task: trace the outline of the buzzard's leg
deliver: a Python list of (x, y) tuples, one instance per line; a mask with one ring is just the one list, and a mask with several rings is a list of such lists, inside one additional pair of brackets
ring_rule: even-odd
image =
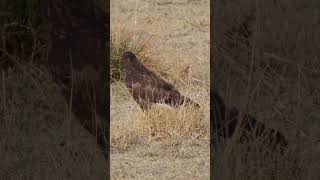
[(141, 108), (145, 111), (149, 110), (151, 108), (151, 104), (149, 102), (141, 100), (140, 102), (139, 100), (139, 104)]
[(184, 104), (187, 106), (192, 106), (198, 108), (200, 108), (200, 105), (194, 102), (188, 98), (185, 97), (180, 95), (181, 94), (173, 93), (171, 94), (169, 94), (169, 96), (167, 100), (165, 101), (166, 103), (171, 105), (172, 106), (180, 106)]
[(188, 98), (183, 97), (184, 100), (186, 105), (191, 106), (189, 105), (196, 107), (196, 108), (200, 108), (200, 105), (199, 104), (194, 102)]

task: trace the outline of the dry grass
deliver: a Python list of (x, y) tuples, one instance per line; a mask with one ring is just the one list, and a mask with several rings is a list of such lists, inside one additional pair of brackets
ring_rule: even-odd
[(149, 40), (150, 42), (151, 37), (149, 36), (145, 36), (141, 33), (137, 34), (139, 35), (134, 35), (134, 32), (130, 31), (127, 29), (122, 25), (118, 25), (112, 30), (111, 39), (111, 46), (110, 69), (110, 73), (112, 82), (118, 81), (122, 79), (121, 74), (122, 69), (120, 61), (121, 61), (122, 56), (123, 52), (128, 51), (130, 51), (134, 53), (138, 56), (141, 61), (150, 66), (150, 56), (149, 58), (147, 54), (145, 54), (145, 49), (148, 49), (150, 45)]
[(125, 117), (126, 121), (113, 121), (111, 125), (112, 136), (111, 139), (111, 147), (119, 149), (128, 149), (132, 144), (143, 143), (151, 143), (155, 141), (165, 142), (170, 141), (178, 141), (183, 139), (198, 138), (202, 138), (206, 137), (208, 140), (209, 130), (209, 126), (208, 121), (205, 120), (203, 112), (202, 113), (189, 107), (182, 107), (175, 109), (168, 107), (163, 107), (155, 107), (149, 111), (144, 113), (140, 112), (130, 115), (132, 116)]
[(0, 92), (0, 179), (14, 180), (19, 179), (101, 179), (105, 178), (105, 161), (101, 152), (100, 152), (94, 139), (79, 123), (74, 116), (71, 118), (66, 100), (61, 93), (59, 85), (55, 83), (51, 74), (47, 66), (46, 35), (45, 29), (39, 26), (39, 6), (38, 1), (30, 1), (21, 3), (10, 1), (3, 1), (0, 10), (0, 27), (1, 31), (0, 46), (1, 85)]
[[(299, 1), (271, 1), (238, 0), (227, 3), (218, 0), (215, 8), (214, 29), (215, 36), (214, 43), (225, 49), (215, 50), (214, 69), (214, 85), (228, 101), (243, 110), (248, 111), (258, 119), (271, 127), (281, 131), (289, 139), (289, 154), (282, 156), (276, 153), (270, 157), (259, 153), (258, 159), (250, 155), (249, 164), (240, 160), (250, 154), (256, 154), (256, 152), (239, 151), (236, 145), (227, 146), (227, 152), (219, 156), (221, 160), (214, 165), (216, 172), (215, 177), (221, 179), (309, 179), (318, 179), (319, 173), (316, 169), (320, 162), (320, 153), (316, 146), (320, 138), (319, 123), (319, 86), (317, 82), (319, 75), (319, 63), (316, 59), (320, 55), (316, 49), (319, 37), (315, 32), (319, 24), (312, 13), (319, 12), (314, 8), (320, 4), (317, 0), (306, 3)], [(256, 20), (251, 23), (249, 30), (253, 31), (251, 38), (251, 42), (249, 46), (245, 43), (243, 33), (238, 33), (234, 30), (250, 15), (256, 16)], [(233, 33), (226, 34), (233, 29)], [(254, 142), (253, 147), (259, 144)], [(230, 173), (229, 169), (234, 169)]]
[(66, 179), (73, 178), (77, 179), (104, 178), (104, 159), (102, 154), (98, 149), (93, 137), (82, 127), (75, 118), (69, 119), (69, 110), (64, 97), (60, 94), (59, 87), (54, 83), (50, 74), (45, 68), (36, 69), (34, 64), (21, 64), (18, 69), (16, 65), (16, 67), (3, 72), (1, 77), (0, 100), (1, 101), (0, 108), (1, 119), (0, 128), (0, 156), (2, 160), (0, 164), (0, 178), (5, 179), (19, 179), (23, 178), (38, 179)]
[[(161, 104), (154, 105), (148, 112), (143, 112), (133, 99), (124, 84), (120, 81), (115, 81), (111, 86), (111, 178), (117, 179), (208, 179), (209, 175), (209, 56), (209, 10), (206, 5), (210, 1), (188, 2), (172, 2), (162, 4), (151, 1), (135, 1), (129, 2), (111, 1), (111, 31), (114, 36), (112, 49), (118, 52), (128, 49), (136, 53), (138, 57), (144, 65), (175, 86), (185, 96), (200, 104), (201, 108), (197, 109), (183, 106), (178, 108), (174, 108)], [(194, 6), (198, 6), (199, 10), (193, 10)], [(133, 47), (144, 47), (142, 48), (131, 48)]]
[[(134, 101), (125, 86), (122, 82), (114, 82), (111, 87), (111, 153), (112, 165), (111, 169), (112, 177), (117, 178), (148, 178), (147, 172), (140, 174), (131, 171), (148, 171), (139, 168), (146, 168), (150, 161), (141, 159), (152, 154), (153, 161), (160, 163), (152, 168), (154, 170), (161, 167), (162, 170), (157, 175), (158, 178), (171, 177), (176, 173), (179, 178), (186, 169), (190, 169), (199, 168), (195, 163), (193, 167), (188, 163), (189, 168), (177, 168), (172, 171), (167, 168), (174, 167), (176, 163), (181, 163), (185, 161), (183, 157), (187, 156), (190, 161), (195, 160), (201, 157), (197, 155), (193, 155), (194, 151), (201, 151), (205, 150), (200, 161), (207, 165), (199, 169), (203, 171), (207, 170), (201, 174), (194, 172), (191, 176), (197, 178), (201, 177), (206, 178), (209, 172), (208, 166), (209, 162), (208, 146), (209, 144), (209, 109), (208, 94), (191, 94), (195, 87), (190, 87), (190, 83), (184, 86), (184, 94), (189, 95), (194, 95), (193, 99), (202, 107), (198, 109), (183, 106), (178, 108), (174, 108), (164, 105), (158, 104), (148, 111), (144, 113)], [(119, 165), (127, 161), (139, 161), (134, 166), (129, 168), (124, 165)], [(183, 156), (178, 152), (185, 148), (189, 149), (185, 152)], [(198, 90), (204, 91), (206, 87), (200, 86)], [(123, 170), (119, 175), (115, 167)], [(167, 158), (175, 161), (170, 163)], [(160, 167), (164, 162), (167, 166)], [(129, 159), (121, 159), (129, 156)], [(184, 177), (189, 178), (185, 173)]]

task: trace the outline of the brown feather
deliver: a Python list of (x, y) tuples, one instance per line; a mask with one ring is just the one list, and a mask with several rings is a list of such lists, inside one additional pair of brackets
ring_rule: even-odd
[(201, 106), (189, 99), (182, 96), (179, 92), (175, 87), (159, 77), (152, 71), (148, 69), (139, 62), (135, 55), (132, 52), (128, 51), (123, 53), (122, 61), (123, 67), (124, 80), (134, 99), (141, 107), (143, 109), (148, 109), (151, 104), (163, 102), (172, 106), (178, 106), (184, 104), (188, 105), (192, 105), (198, 108)]

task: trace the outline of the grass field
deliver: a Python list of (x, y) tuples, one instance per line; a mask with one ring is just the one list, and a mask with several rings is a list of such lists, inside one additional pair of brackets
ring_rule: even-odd
[[(247, 180), (251, 179), (268, 180), (318, 180), (320, 163), (320, 90), (319, 86), (320, 68), (318, 46), (320, 39), (319, 32), (319, 0), (309, 0), (307, 4), (300, 0), (264, 1), (244, 0), (218, 1), (214, 19), (209, 18), (209, 0), (132, 0), (122, 1), (112, 0), (110, 5), (112, 49), (111, 66), (112, 81), (111, 89), (111, 179), (209, 179), (209, 94), (210, 76), (214, 76), (214, 86), (219, 90), (229, 103), (245, 110), (268, 126), (281, 131), (288, 140), (290, 153), (284, 155), (275, 153), (270, 156), (262, 153), (268, 152), (268, 146), (260, 152), (249, 152), (232, 140), (227, 143), (223, 152), (212, 154), (214, 160), (212, 177), (219, 180)], [(94, 179), (104, 179), (105, 161), (93, 137), (79, 123), (71, 113), (68, 105), (47, 67), (46, 50), (45, 41), (36, 28), (26, 22), (25, 16), (38, 21), (37, 1), (18, 5), (8, 0), (0, 4), (11, 3), (11, 8), (0, 7), (0, 17), (7, 20), (0, 22), (0, 65), (1, 69), (0, 88), (0, 179), (10, 180), (23, 179), (77, 179), (81, 180)], [(197, 110), (189, 107), (172, 108), (164, 105), (157, 104), (148, 112), (143, 112), (132, 98), (121, 79), (119, 59), (124, 47), (134, 51), (144, 65), (175, 86), (184, 95), (200, 104), (201, 108)], [(253, 12), (257, 14), (255, 22), (251, 24), (256, 33), (251, 34), (253, 39), (249, 47), (240, 46), (244, 40), (234, 34), (226, 37), (224, 33), (242, 23), (246, 16), (250, 16)], [(217, 58), (211, 59), (215, 64), (210, 75), (209, 58), (209, 43), (223, 42), (224, 40), (242, 41), (225, 53), (229, 58)], [(213, 23), (215, 39), (209, 39), (209, 23)], [(248, 145), (251, 149), (260, 146), (259, 140)], [(247, 53), (254, 50), (254, 54)]]
[(129, 49), (137, 53), (144, 65), (151, 69), (172, 84), (184, 95), (199, 103), (201, 107), (199, 110), (188, 107), (172, 108), (165, 105), (155, 105), (149, 112), (143, 112), (131, 96), (122, 81), (115, 81), (111, 86), (111, 179), (209, 179), (209, 81), (210, 77), (209, 68), (209, 1), (144, 1), (140, 0), (134, 1), (115, 1), (111, 2), (111, 31), (113, 40), (112, 49), (121, 49), (122, 42), (126, 40)]
[[(319, 172), (315, 169), (319, 166), (320, 160), (319, 141), (320, 137), (319, 84), (315, 82), (319, 81), (319, 53), (315, 44), (319, 43), (319, 36), (315, 32), (319, 27), (319, 22), (317, 17), (319, 1), (311, 1), (304, 3), (298, 0), (288, 1), (269, 1), (235, 0), (233, 1), (215, 1), (216, 5), (212, 10), (214, 17), (211, 21), (213, 28), (212, 32), (215, 38), (211, 39), (215, 47), (212, 72), (213, 72), (213, 85), (226, 98), (228, 103), (235, 105), (240, 109), (248, 112), (266, 125), (282, 132), (289, 141), (288, 149), (290, 153), (282, 155), (276, 153), (271, 156), (267, 156), (260, 152), (249, 152), (241, 150), (233, 142), (229, 142), (225, 152), (219, 155), (219, 164), (215, 163), (213, 177), (221, 180), (240, 179), (290, 179), (319, 179)], [(249, 145), (252, 147), (259, 147), (259, 140)], [(249, 157), (248, 161), (243, 161), (243, 157)], [(261, 152), (267, 151), (268, 147), (264, 147)]]

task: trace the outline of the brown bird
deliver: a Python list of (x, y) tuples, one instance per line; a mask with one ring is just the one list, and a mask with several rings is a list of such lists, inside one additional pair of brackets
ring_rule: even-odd
[(107, 110), (109, 92), (108, 81), (108, 65), (106, 59), (109, 57), (107, 45), (109, 41), (108, 36), (108, 31), (109, 27), (107, 23), (108, 18), (105, 12), (94, 4), (93, 1), (85, 0), (74, 1), (52, 0), (42, 2), (43, 16), (48, 18), (49, 24), (48, 63), (51, 71), (55, 79), (60, 86), (62, 93), (68, 102), (73, 114), (75, 114), (80, 124), (90, 133), (95, 137), (98, 145), (105, 157), (107, 163), (109, 163), (109, 116)]
[(128, 89), (129, 89), (134, 99), (140, 106), (144, 110), (148, 110), (153, 103), (164, 103), (173, 106), (179, 106), (184, 104), (187, 105), (191, 105), (198, 108), (201, 106), (188, 98), (182, 96), (179, 92), (175, 87), (159, 77), (152, 71), (148, 69), (142, 64), (138, 60), (135, 55), (135, 54), (129, 51), (123, 52), (122, 60), (124, 80)]
[(215, 90), (211, 90), (211, 96), (210, 100), (212, 105), (210, 115), (211, 113), (210, 126), (211, 126), (210, 135), (212, 150), (220, 150), (224, 143), (224, 141), (232, 137), (236, 133), (236, 128), (240, 128), (241, 132), (240, 139), (239, 139), (241, 143), (247, 143), (257, 138), (263, 139), (263, 144), (268, 146), (275, 150), (275, 149), (279, 147), (283, 153), (288, 143), (286, 139), (282, 133), (274, 129), (267, 127), (264, 123), (257, 120), (252, 116), (248, 114), (245, 114), (241, 117), (238, 109), (234, 107), (230, 109), (226, 106), (223, 99)]

